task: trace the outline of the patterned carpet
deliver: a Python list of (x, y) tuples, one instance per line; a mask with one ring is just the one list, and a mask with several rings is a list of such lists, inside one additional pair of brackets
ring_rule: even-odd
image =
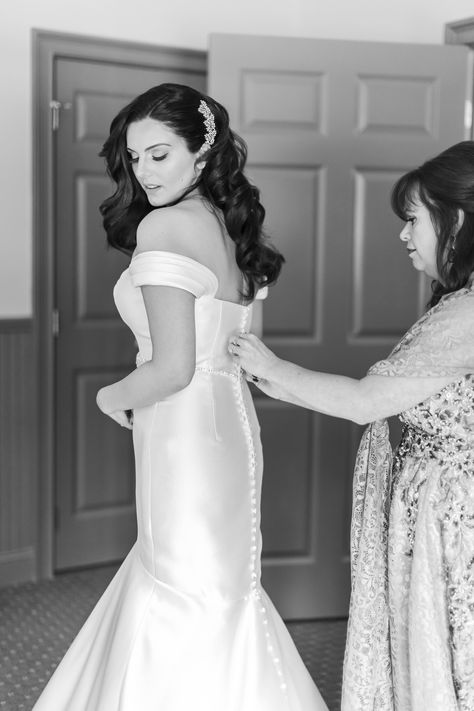
[[(59, 575), (55, 580), (35, 584), (31, 583), (0, 589), (0, 711), (31, 711), (33, 704), (83, 622), (116, 570), (115, 566)], [(338, 711), (340, 703), (341, 672), (347, 620), (288, 622), (288, 628), (311, 674), (315, 680), (331, 711)]]

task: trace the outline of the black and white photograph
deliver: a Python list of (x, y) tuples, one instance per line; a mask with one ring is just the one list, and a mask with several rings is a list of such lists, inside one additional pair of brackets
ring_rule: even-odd
[(3, 156), (1, 187), (3, 258), (0, 262), (0, 711), (474, 711), (474, 7), (471, 0), (332, 1), (126, 0), (18, 0), (3, 7), (0, 34)]

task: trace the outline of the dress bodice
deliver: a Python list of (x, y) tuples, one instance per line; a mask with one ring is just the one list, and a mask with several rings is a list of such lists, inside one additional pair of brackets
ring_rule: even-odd
[[(138, 363), (148, 361), (152, 356), (152, 345), (145, 305), (140, 287), (146, 285), (172, 286), (186, 290), (195, 295), (196, 367), (204, 369), (231, 371), (235, 368), (228, 351), (228, 340), (232, 333), (247, 331), (251, 326), (252, 304), (244, 305), (216, 298), (219, 283), (217, 277), (209, 268), (190, 258), (178, 254), (162, 251), (148, 251), (133, 257), (129, 267), (123, 272), (114, 288), (114, 300), (122, 318), (134, 334), (139, 348)], [(265, 298), (266, 289), (260, 289), (256, 298)]]

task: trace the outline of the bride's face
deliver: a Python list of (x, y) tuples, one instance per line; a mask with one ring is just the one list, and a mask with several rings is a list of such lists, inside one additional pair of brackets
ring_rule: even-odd
[(179, 136), (168, 126), (152, 118), (148, 117), (130, 124), (127, 131), (127, 150), (134, 173), (140, 185), (145, 192), (151, 205), (158, 207), (168, 204), (180, 198), (183, 194), (196, 180), (200, 171), (196, 166), (198, 155), (190, 152), (184, 139)]

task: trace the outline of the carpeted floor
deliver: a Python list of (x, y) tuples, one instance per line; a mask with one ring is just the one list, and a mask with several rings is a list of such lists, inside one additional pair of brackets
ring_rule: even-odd
[[(31, 583), (0, 589), (0, 711), (30, 711), (36, 699), (83, 622), (116, 570), (115, 566), (63, 574), (54, 580), (35, 584)], [(341, 672), (347, 620), (288, 622), (288, 629), (293, 637), (303, 659), (316, 682), (331, 711), (338, 711), (340, 704)]]

